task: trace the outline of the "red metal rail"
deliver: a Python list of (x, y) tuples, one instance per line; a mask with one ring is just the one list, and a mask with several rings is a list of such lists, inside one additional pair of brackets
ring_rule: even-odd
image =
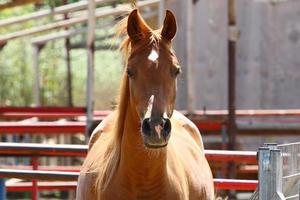
[[(70, 190), (75, 190), (77, 186), (77, 182), (73, 182), (39, 182), (38, 183), (37, 187), (39, 191), (46, 190), (48, 191), (53, 190), (65, 191)], [(16, 183), (11, 185), (7, 185), (6, 187), (6, 191), (9, 192), (21, 192), (32, 191), (32, 187), (33, 187), (31, 182), (23, 182), (19, 183)]]
[(0, 113), (75, 113), (84, 114), (86, 111), (87, 110), (83, 107), (0, 107)]
[[(48, 144), (24, 143), (0, 143), (0, 155), (5, 156), (82, 156), (82, 157), (86, 155), (88, 149), (87, 145), (75, 145), (55, 144), (57, 145)], [(257, 163), (256, 151), (237, 151), (215, 150), (205, 150), (205, 155), (209, 161), (226, 161), (224, 162), (233, 161), (238, 162)]]
[(218, 150), (205, 150), (205, 154), (206, 158), (210, 161), (222, 161), (227, 162), (232, 161), (236, 161), (250, 163), (257, 163), (257, 152), (253, 151), (236, 151)]
[(46, 134), (44, 133), (51, 134), (59, 134), (63, 133), (65, 134), (84, 133), (85, 131), (86, 122), (73, 122), (67, 121), (63, 122), (59, 121), (60, 122), (33, 122), (29, 124), (27, 124), (20, 122), (0, 122), (0, 133), (11, 134), (21, 133), (40, 134)]
[[(16, 133), (20, 134), (24, 133), (29, 134), (46, 134), (44, 133), (51, 134), (68, 134), (81, 133), (83, 134), (85, 132), (86, 122), (80, 121), (73, 122), (67, 121), (62, 122), (60, 121), (55, 121), (51, 122), (33, 122), (29, 123), (17, 122), (0, 122), (0, 134), (16, 134)], [(217, 131), (221, 129), (222, 125), (222, 123), (216, 122), (205, 122), (195, 121), (196, 126), (201, 130), (210, 131)]]
[[(54, 166), (50, 165), (52, 166), (38, 166), (38, 170), (47, 171), (51, 171), (68, 172), (79, 172), (81, 168), (81, 166)], [(31, 170), (32, 168), (32, 166), (26, 165), (0, 165), (0, 169), (4, 169), (21, 170)]]
[(87, 145), (78, 145), (56, 144), (49, 144), (27, 143), (9, 143), (3, 142), (5, 143), (0, 143), (0, 155), (5, 156), (77, 156), (82, 157), (86, 156), (87, 151), (88, 147)]
[[(256, 189), (258, 182), (257, 180), (249, 180), (229, 179), (214, 179), (214, 184), (216, 189), (223, 190), (242, 190), (253, 191)], [(77, 182), (71, 181), (73, 182), (38, 182), (37, 187), (39, 191), (45, 190), (49, 191), (50, 190), (58, 190), (60, 191), (75, 190), (77, 186)], [(11, 185), (7, 185), (6, 187), (8, 192), (17, 192), (32, 191), (32, 187), (33, 187), (31, 182), (22, 182), (20, 183), (16, 183)]]
[[(86, 114), (86, 108), (82, 107), (0, 107), (0, 118), (5, 118), (12, 119), (29, 118), (34, 117), (50, 119), (53, 118), (72, 118), (76, 117), (85, 116)], [(96, 111), (95, 110), (94, 115), (99, 118), (100, 117), (106, 116), (111, 112), (109, 111)]]
[(216, 189), (223, 190), (251, 190), (251, 191), (255, 190), (258, 184), (258, 181), (256, 180), (248, 180), (230, 179), (214, 179), (214, 185)]
[[(0, 107), (0, 115), (4, 114), (15, 113), (60, 113), (65, 114), (63, 113), (76, 114), (83, 115), (87, 112), (85, 107)], [(239, 116), (300, 116), (300, 109), (268, 109), (270, 110), (265, 109), (261, 110), (262, 109), (255, 109), (257, 110), (251, 109), (253, 110), (236, 110), (236, 115)], [(198, 110), (194, 112), (195, 115), (199, 115), (203, 116), (208, 115), (214, 115), (223, 116), (221, 115), (227, 116), (229, 111), (225, 110), (209, 110), (201, 111), (203, 110)], [(95, 111), (95, 114), (99, 116), (100, 115), (106, 115), (111, 111)], [(182, 110), (181, 112), (188, 115), (187, 111)]]

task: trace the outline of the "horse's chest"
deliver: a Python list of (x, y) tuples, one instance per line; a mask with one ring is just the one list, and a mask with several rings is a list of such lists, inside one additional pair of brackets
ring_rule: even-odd
[(110, 186), (109, 185), (103, 196), (105, 200), (116, 200), (114, 199), (123, 200), (166, 200), (182, 200), (186, 199), (181, 197), (183, 193), (179, 187), (173, 183), (168, 182), (170, 181), (162, 180), (164, 181), (157, 180), (157, 182), (147, 182), (147, 179), (134, 182), (127, 181), (123, 180), (114, 180)]

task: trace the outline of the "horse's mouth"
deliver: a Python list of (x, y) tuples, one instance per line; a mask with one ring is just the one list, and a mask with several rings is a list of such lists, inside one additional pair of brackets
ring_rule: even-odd
[(156, 149), (163, 148), (167, 146), (168, 144), (169, 143), (161, 144), (152, 144), (144, 143), (144, 144), (147, 148)]

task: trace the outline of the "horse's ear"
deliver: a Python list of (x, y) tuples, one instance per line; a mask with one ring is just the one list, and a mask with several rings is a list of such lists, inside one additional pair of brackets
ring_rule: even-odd
[(161, 34), (164, 38), (170, 41), (173, 39), (177, 31), (177, 28), (176, 19), (173, 13), (169, 10), (166, 11), (166, 15), (165, 17), (163, 26)]
[(151, 31), (150, 27), (148, 26), (140, 15), (137, 9), (135, 9), (129, 14), (127, 27), (127, 31), (130, 38), (130, 39), (134, 41), (142, 39), (146, 37)]

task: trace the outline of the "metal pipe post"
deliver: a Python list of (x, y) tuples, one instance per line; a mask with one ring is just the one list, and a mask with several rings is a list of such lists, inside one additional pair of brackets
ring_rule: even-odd
[(282, 159), (281, 152), (277, 147), (277, 145), (273, 144), (265, 144), (265, 146), (260, 148), (259, 151), (259, 200), (271, 200), (269, 199), (278, 200), (283, 200), (285, 199), (282, 193)]
[(0, 200), (5, 200), (6, 198), (6, 192), (5, 179), (0, 179)]
[(88, 142), (89, 137), (89, 133), (92, 127), (93, 123), (93, 108), (94, 104), (93, 91), (94, 75), (93, 77), (94, 69), (94, 54), (95, 28), (96, 23), (95, 12), (95, 0), (89, 0), (88, 9), (88, 29), (87, 44), (88, 64), (87, 62), (88, 67), (87, 72), (87, 92), (86, 96), (87, 102), (87, 124), (85, 134), (86, 132), (86, 142)]
[[(38, 200), (38, 189), (37, 180), (32, 180), (32, 200)], [(33, 170), (38, 170), (38, 157), (34, 156), (31, 161), (32, 161), (32, 166)]]
[(236, 104), (235, 99), (236, 95), (235, 90), (235, 81), (236, 65), (235, 61), (236, 47), (236, 38), (232, 37), (233, 33), (232, 33), (235, 28), (236, 24), (235, 13), (235, 0), (229, 0), (228, 3), (228, 21), (229, 29), (228, 34), (229, 32), (228, 49), (228, 116), (229, 124), (228, 122), (229, 142), (229, 149), (231, 150), (235, 150), (236, 136)]
[[(235, 1), (236, 0), (228, 0), (228, 35), (229, 33), (228, 40), (228, 138), (228, 149), (231, 150), (235, 150), (236, 148), (236, 136), (237, 132), (236, 123), (236, 104), (235, 100), (236, 94), (235, 87), (236, 83), (236, 79), (235, 75), (236, 71), (236, 64), (235, 60), (236, 50), (236, 44), (237, 38), (233, 37), (235, 34), (234, 35), (234, 30), (236, 30)], [(228, 167), (229, 171), (229, 178), (235, 178), (236, 174), (236, 168), (235, 163), (231, 162)], [(234, 199), (236, 198), (234, 193), (229, 193), (230, 199)]]

